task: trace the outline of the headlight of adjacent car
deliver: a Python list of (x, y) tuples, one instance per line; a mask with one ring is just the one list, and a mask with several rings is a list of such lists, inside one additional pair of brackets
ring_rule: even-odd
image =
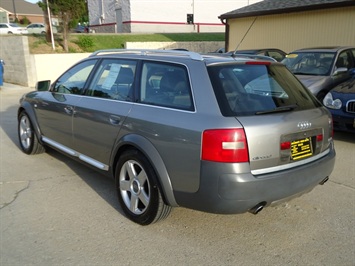
[(335, 109), (340, 109), (342, 105), (342, 103), (340, 99), (335, 99), (334, 101), (333, 96), (330, 92), (324, 97), (323, 102), (324, 106), (328, 107), (326, 108)]

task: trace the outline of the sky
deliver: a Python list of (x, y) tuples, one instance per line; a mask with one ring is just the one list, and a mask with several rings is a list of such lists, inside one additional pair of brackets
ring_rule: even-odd
[(26, 0), (24, 1), (32, 3), (36, 3), (40, 0)]

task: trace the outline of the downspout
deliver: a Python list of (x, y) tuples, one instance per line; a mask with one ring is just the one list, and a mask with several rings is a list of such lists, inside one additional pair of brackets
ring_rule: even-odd
[(101, 0), (101, 13), (100, 20), (100, 24), (103, 24), (105, 19), (104, 8), (104, 0)]
[(225, 19), (220, 19), (221, 23), (225, 25), (225, 52), (228, 52), (229, 42), (229, 35), (230, 27), (227, 20)]

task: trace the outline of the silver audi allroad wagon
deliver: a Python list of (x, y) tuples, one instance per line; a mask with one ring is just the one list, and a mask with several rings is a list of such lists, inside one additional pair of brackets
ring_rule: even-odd
[(51, 147), (98, 170), (114, 179), (120, 205), (127, 217), (138, 224), (147, 225), (166, 218), (174, 207), (179, 206), (212, 213), (231, 214), (250, 212), (256, 214), (264, 208), (300, 195), (327, 181), (334, 167), (335, 153), (332, 136), (333, 132), (331, 115), (285, 66), (276, 62), (213, 54), (205, 55), (187, 51), (171, 50), (115, 50), (99, 50), (73, 66), (53, 83), (46, 81), (38, 82), (36, 90), (23, 96), (18, 110), (18, 133), (20, 146), (26, 154), (38, 154)]

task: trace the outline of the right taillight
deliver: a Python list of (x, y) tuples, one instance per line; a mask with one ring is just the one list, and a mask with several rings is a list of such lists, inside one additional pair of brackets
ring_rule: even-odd
[(218, 162), (232, 163), (249, 162), (249, 158), (247, 142), (245, 133), (243, 129), (212, 129), (203, 131), (202, 142), (202, 154), (201, 159), (204, 160)]

